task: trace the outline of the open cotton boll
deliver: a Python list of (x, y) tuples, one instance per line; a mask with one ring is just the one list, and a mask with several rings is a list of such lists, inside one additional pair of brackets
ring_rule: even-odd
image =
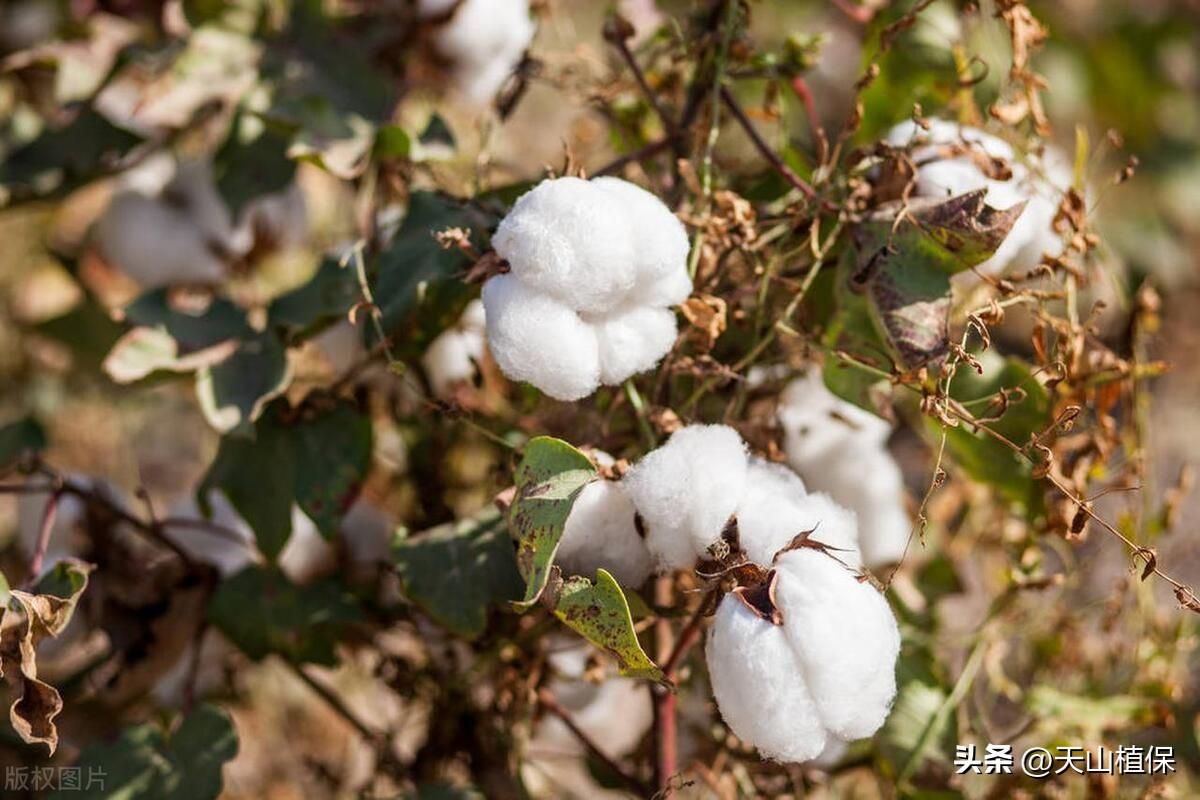
[(332, 544), (324, 538), (315, 524), (301, 510), (297, 505), (292, 507), (292, 532), (278, 558), (278, 563), (281, 570), (292, 582), (299, 584), (306, 583), (333, 570), (336, 565), (336, 553)]
[(529, 288), (511, 273), (490, 278), (483, 287), (483, 302), (487, 309), (487, 338), (492, 355), (505, 374), (513, 379), (530, 382), (551, 397), (566, 401), (577, 400), (593, 392), (599, 383), (600, 365), (595, 329), (581, 319), (576, 312), (550, 297)]
[(178, 520), (206, 521), (224, 530), (224, 534), (210, 528), (192, 525), (165, 525), (164, 534), (197, 561), (214, 566), (222, 578), (227, 578), (257, 561), (257, 554), (254, 533), (222, 492), (210, 491), (207, 497), (212, 516), (205, 520), (193, 495), (184, 496), (171, 507), (169, 517)]
[(622, 586), (639, 587), (651, 573), (652, 559), (645, 543), (635, 527), (635, 508), (618, 482), (600, 479), (586, 485), (577, 497), (566, 522), (555, 557), (555, 562), (566, 575), (580, 575), (594, 579), (597, 568), (605, 568)]
[(780, 484), (761, 481), (761, 474), (752, 467), (744, 497), (737, 510), (740, 545), (747, 558), (763, 568), (771, 567), (776, 554), (783, 550), (802, 532), (811, 531), (810, 538), (831, 548), (831, 552), (853, 570), (862, 564), (854, 513), (836, 503), (827, 494), (783, 493)]
[[(78, 539), (88, 523), (88, 509), (86, 500), (74, 494), (64, 492), (59, 498), (55, 511), (55, 516), (42, 566), (43, 570), (49, 570), (64, 559), (78, 556), (85, 550), (86, 544)], [(17, 535), (23, 554), (30, 556), (37, 550), (43, 520), (51, 494), (47, 492), (28, 492), (19, 494), (17, 505)], [(128, 508), (128, 500), (117, 489), (105, 481), (83, 474), (67, 475), (69, 481), (103, 496), (120, 508)]]
[(785, 553), (779, 560), (775, 597), (784, 628), (826, 728), (835, 736), (846, 741), (869, 737), (883, 724), (896, 693), (895, 666), (901, 641), (895, 618), (884, 597), (871, 584), (858, 581), (856, 574), (824, 553), (806, 548)]
[[(434, 45), (441, 54), (453, 62), (455, 82), (459, 90), (472, 102), (483, 103), (493, 97), (520, 62), (534, 35), (535, 25), (530, 17), (528, 0), (462, 0), (450, 19), (434, 32)], [(418, 11), (423, 18), (439, 17), (450, 10), (450, 4), (443, 0), (421, 0)]]
[(674, 313), (664, 308), (639, 307), (607, 317), (594, 322), (599, 350), (600, 382), (611, 385), (619, 383), (629, 376), (651, 369), (672, 346), (676, 337), (676, 321)]
[[(1054, 146), (1047, 146), (1040, 158), (1031, 156), (1026, 162), (1017, 160), (1013, 149), (1007, 142), (977, 129), (934, 118), (926, 131), (910, 120), (900, 123), (888, 133), (887, 142), (898, 147), (917, 145), (911, 154), (917, 169), (916, 192), (919, 196), (947, 198), (982, 189), (987, 190), (986, 201), (993, 208), (1005, 209), (1025, 200), (1027, 205), (1006, 238), (991, 257), (976, 268), (993, 275), (1008, 270), (1028, 270), (1036, 266), (1044, 252), (1056, 257), (1063, 251), (1063, 241), (1051, 228), (1062, 196), (1070, 188), (1073, 176), (1069, 163)], [(1006, 162), (1011, 170), (1011, 178), (1001, 180), (987, 175), (969, 153), (945, 153), (945, 148), (956, 145), (970, 148), (980, 155)]]
[(456, 324), (439, 334), (430, 345), (422, 357), (422, 363), (434, 395), (447, 398), (456, 384), (472, 381), (477, 371), (477, 362), (482, 357), (484, 345), (485, 316), (482, 301), (475, 299), (467, 306)]
[(635, 242), (624, 208), (594, 183), (573, 176), (543, 181), (520, 197), (498, 227), (491, 242), (497, 253), (508, 262), (514, 275), (527, 285), (555, 297), (576, 310), (593, 314), (603, 314), (621, 306), (636, 283)]
[(778, 416), (784, 431), (784, 449), (790, 464), (801, 476), (810, 490), (828, 493), (835, 502), (853, 511), (857, 518), (858, 542), (864, 564), (872, 568), (899, 561), (907, 544), (911, 529), (902, 472), (885, 445), (891, 427), (888, 422), (835, 396), (825, 387), (819, 370), (811, 370), (807, 375), (792, 382), (783, 392)]
[[(589, 650), (588, 645), (572, 643), (569, 647), (552, 651), (547, 658), (556, 675), (548, 684), (555, 698), (571, 715), (572, 719), (594, 744), (610, 757), (618, 758), (632, 751), (650, 727), (653, 717), (652, 703), (644, 685), (636, 680), (607, 674), (601, 684), (585, 680)], [(570, 732), (558, 717), (546, 716), (538, 725), (534, 746), (554, 743), (560, 751), (565, 747), (574, 753), (582, 753), (582, 746), (576, 736)]]
[(712, 690), (723, 719), (736, 736), (758, 749), (764, 757), (781, 762), (802, 762), (818, 756), (825, 748), (828, 734), (797, 663), (796, 655), (783, 628), (758, 617), (733, 595), (726, 595), (720, 603), (705, 646), (706, 659)]
[(302, 246), (308, 237), (309, 229), (308, 207), (303, 191), (297, 183), (293, 182), (285, 189), (255, 198), (246, 205), (240, 216), (236, 239), (246, 243), (266, 242), (276, 249), (287, 250)]
[(223, 280), (227, 271), (227, 263), (214, 252), (205, 234), (189, 220), (185, 214), (158, 201), (135, 193), (126, 193), (115, 196), (93, 229), (94, 241), (104, 260), (146, 289), (181, 284), (213, 284)]
[(735, 430), (724, 425), (692, 425), (676, 431), (666, 444), (647, 455), (622, 478), (622, 485), (644, 521), (647, 546), (661, 569), (689, 568), (720, 540), (722, 531), (744, 494), (747, 482), (748, 460), (745, 445)]
[[(496, 251), (508, 264), (511, 272), (491, 278), (483, 287), (490, 348), (503, 372), (511, 378), (528, 381), (558, 399), (580, 399), (602, 384), (617, 385), (634, 374), (652, 368), (669, 350), (675, 341), (676, 321), (668, 306), (684, 300), (693, 288), (687, 272), (688, 241), (682, 225), (663, 203), (647, 191), (619, 179), (602, 178), (591, 181), (566, 177), (546, 180), (522, 196), (499, 225), (492, 242)], [(555, 343), (556, 356), (571, 361), (550, 369), (542, 352), (532, 352), (528, 340), (544, 341), (570, 328), (566, 339)], [(590, 332), (596, 347), (585, 347), (567, 310)], [(548, 312), (544, 324), (522, 309), (539, 304)], [(493, 335), (503, 329), (521, 332), (502, 341)], [(545, 305), (553, 299), (562, 310)], [(570, 359), (570, 348), (575, 347), (577, 358)]]

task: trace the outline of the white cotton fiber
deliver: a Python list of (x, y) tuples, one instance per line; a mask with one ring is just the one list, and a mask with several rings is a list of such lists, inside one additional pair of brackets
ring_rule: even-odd
[(735, 430), (723, 425), (694, 425), (677, 430), (665, 445), (653, 451), (632, 467), (622, 480), (622, 485), (644, 520), (647, 545), (660, 569), (677, 569), (693, 566), (697, 560), (706, 557), (708, 549), (719, 541), (723, 529), (746, 491), (748, 462), (745, 445)]
[(775, 595), (785, 631), (826, 728), (835, 736), (848, 741), (871, 736), (884, 722), (896, 692), (895, 667), (901, 641), (895, 619), (884, 597), (870, 583), (860, 582), (855, 574), (823, 553), (805, 549), (788, 552), (779, 559)]
[[(987, 189), (986, 202), (994, 208), (1006, 209), (1022, 201), (1027, 201), (1026, 207), (995, 254), (976, 269), (989, 274), (999, 274), (1006, 271), (1033, 269), (1045, 252), (1055, 257), (1062, 252), (1063, 242), (1051, 228), (1061, 197), (1071, 185), (1073, 176), (1069, 163), (1054, 146), (1047, 146), (1041, 158), (1031, 156), (1025, 161), (1017, 160), (1013, 149), (1007, 142), (977, 129), (931, 118), (928, 131), (909, 120), (895, 126), (886, 137), (889, 144), (899, 147), (913, 146), (912, 159), (917, 168), (916, 194), (920, 196), (947, 198), (982, 189)], [(987, 176), (968, 152), (950, 156), (942, 152), (949, 146), (971, 147), (980, 157), (1002, 159), (1011, 169), (1012, 176), (1004, 181)]]
[(857, 518), (858, 542), (864, 564), (873, 568), (897, 562), (902, 557), (912, 529), (906, 503), (906, 492), (901, 471), (885, 444), (891, 428), (889, 423), (835, 396), (825, 387), (819, 370), (813, 369), (804, 377), (792, 382), (782, 395), (778, 416), (785, 435), (784, 447), (789, 463), (801, 476), (810, 490), (827, 493), (840, 505), (852, 510)]
[(487, 309), (487, 336), (489, 347), (498, 365), (511, 378), (531, 383), (553, 398), (567, 401), (580, 399), (594, 391), (599, 382), (600, 367), (595, 329), (581, 319), (575, 311), (550, 297), (529, 288), (511, 273), (489, 279), (483, 287), (483, 302)]
[(483, 354), (484, 344), (485, 319), (482, 300), (471, 300), (456, 324), (439, 334), (430, 345), (422, 357), (422, 363), (433, 392), (438, 397), (448, 397), (456, 385), (472, 381), (477, 371), (477, 364)]
[(652, 563), (650, 554), (634, 523), (635, 509), (618, 482), (598, 479), (584, 487), (573, 505), (557, 550), (555, 561), (565, 576), (580, 575), (594, 580), (597, 568), (605, 568), (622, 586), (639, 587), (650, 574)]
[(618, 384), (628, 376), (651, 369), (673, 344), (676, 337), (676, 322), (674, 313), (666, 308), (639, 307), (594, 321), (599, 350), (601, 383)]
[(722, 717), (736, 736), (758, 749), (764, 757), (781, 762), (800, 762), (816, 757), (826, 747), (827, 733), (783, 627), (776, 626), (752, 613), (738, 598), (727, 594), (720, 603), (705, 648), (711, 686)]
[[(50, 569), (65, 558), (82, 556), (88, 545), (82, 538), (88, 522), (86, 501), (77, 495), (63, 492), (59, 498), (42, 565), (43, 572)], [(17, 536), (23, 555), (30, 558), (38, 546), (43, 518), (51, 496), (50, 492), (29, 492), (18, 495), (17, 508)], [(118, 508), (128, 508), (128, 498), (104, 480), (83, 474), (76, 473), (66, 476), (70, 482), (105, 497)]]
[[(525, 380), (558, 399), (577, 399), (593, 392), (600, 384), (616, 385), (633, 375), (650, 369), (674, 346), (676, 319), (668, 306), (682, 302), (693, 288), (687, 272), (688, 241), (681, 223), (659, 199), (643, 189), (616, 178), (601, 178), (591, 181), (566, 177), (546, 180), (520, 198), (500, 224), (491, 242), (497, 252), (508, 264), (511, 272), (489, 279), (484, 290), (491, 350), (502, 370), (512, 379)], [(568, 311), (592, 334), (591, 346), (575, 331), (556, 344), (553, 364), (536, 353), (546, 340), (575, 325), (563, 315)], [(545, 312), (545, 321), (539, 325), (535, 314), (524, 309), (535, 306)], [(515, 333), (503, 341), (491, 334), (503, 328)], [(509, 314), (522, 317), (518, 322), (505, 319)]]
[[(569, 644), (550, 653), (548, 659), (555, 675), (548, 685), (555, 698), (568, 712), (575, 723), (602, 752), (615, 759), (632, 752), (652, 724), (653, 712), (650, 695), (644, 682), (616, 676), (610, 668), (601, 683), (594, 683), (585, 679), (590, 648), (573, 640), (566, 640)], [(546, 715), (539, 724), (530, 748), (544, 754), (554, 751), (582, 755), (582, 749), (578, 739), (556, 716)], [(560, 647), (564, 640), (554, 639), (551, 647)]]
[(856, 521), (853, 512), (837, 504), (826, 494), (781, 495), (778, 490), (761, 486), (752, 472), (747, 493), (737, 511), (741, 546), (749, 560), (765, 568), (770, 567), (776, 555), (789, 545), (802, 532), (811, 531), (809, 538), (830, 548), (829, 552), (852, 569), (857, 569), (863, 564), (859, 550)]
[[(452, 62), (455, 83), (462, 94), (474, 103), (484, 103), (493, 97), (520, 62), (533, 37), (535, 26), (530, 16), (528, 0), (462, 0), (450, 19), (435, 30), (433, 40), (437, 51)], [(417, 9), (423, 18), (437, 17), (449, 11), (452, 4), (444, 0), (421, 0)]]
[(624, 306), (638, 278), (634, 244), (641, 245), (631, 233), (629, 220), (622, 205), (597, 187), (596, 183), (572, 177), (544, 181), (520, 197), (498, 227), (492, 242), (497, 253), (509, 263), (513, 274), (528, 286), (555, 297), (580, 312), (602, 314)]
[(257, 561), (257, 549), (253, 532), (223, 493), (215, 490), (208, 493), (207, 500), (211, 510), (211, 519), (205, 520), (193, 495), (189, 494), (175, 503), (170, 509), (169, 518), (185, 521), (208, 522), (225, 530), (224, 534), (202, 525), (165, 525), (164, 535), (176, 543), (195, 560), (213, 566), (223, 578), (227, 578)]
[(298, 183), (293, 182), (284, 189), (255, 198), (245, 205), (239, 217), (237, 236), (242, 241), (253, 244), (256, 239), (265, 241), (281, 251), (303, 246), (309, 233), (309, 219), (307, 203), (303, 192)]

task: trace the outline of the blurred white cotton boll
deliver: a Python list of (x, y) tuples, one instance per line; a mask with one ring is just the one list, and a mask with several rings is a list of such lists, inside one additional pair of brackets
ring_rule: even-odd
[[(601, 178), (591, 181), (568, 177), (545, 180), (520, 198), (500, 224), (492, 241), (498, 255), (508, 263), (511, 272), (488, 279), (482, 295), (487, 314), (489, 347), (499, 366), (509, 378), (528, 381), (548, 395), (565, 400), (580, 399), (603, 384), (616, 386), (633, 375), (653, 368), (675, 343), (676, 321), (668, 306), (682, 302), (693, 288), (687, 271), (688, 239), (681, 223), (660, 200), (647, 191), (619, 179)], [(548, 359), (539, 347), (553, 350)], [(540, 317), (532, 309), (545, 310)]]
[(307, 202), (303, 191), (298, 183), (293, 182), (282, 190), (255, 198), (248, 203), (241, 213), (235, 238), (239, 242), (267, 241), (272, 247), (282, 250), (288, 250), (302, 246), (308, 237), (309, 229), (309, 218)]
[(653, 451), (632, 467), (620, 482), (643, 519), (646, 532), (646, 544), (661, 569), (676, 569), (690, 567), (721, 539), (721, 533), (744, 495), (748, 478), (748, 461), (745, 444), (734, 429), (721, 425), (692, 425), (676, 431), (666, 444)]
[(566, 575), (580, 575), (594, 579), (597, 568), (605, 568), (622, 586), (639, 587), (651, 573), (652, 561), (649, 551), (634, 523), (635, 509), (619, 482), (600, 479), (586, 485), (575, 500), (565, 525), (554, 560)]
[(912, 525), (908, 513), (902, 472), (885, 445), (892, 426), (886, 421), (835, 396), (824, 385), (820, 370), (815, 369), (788, 385), (782, 396), (778, 415), (784, 434), (784, 449), (790, 464), (801, 476), (810, 490), (827, 493), (839, 504), (853, 511), (857, 518), (858, 542), (865, 565), (872, 568), (900, 561), (907, 545)]
[(456, 384), (472, 381), (477, 371), (477, 364), (484, 351), (485, 315), (482, 301), (477, 299), (470, 302), (456, 324), (442, 332), (429, 346), (422, 357), (422, 363), (434, 394), (439, 397), (448, 397)]
[(324, 538), (318, 528), (297, 506), (292, 506), (292, 529), (290, 537), (278, 557), (278, 563), (281, 570), (294, 583), (301, 584), (309, 582), (333, 570), (336, 565), (336, 552), (332, 544)]
[[(195, 560), (215, 567), (222, 578), (227, 578), (257, 561), (257, 549), (253, 532), (223, 493), (215, 490), (209, 492), (206, 498), (211, 511), (211, 518), (205, 519), (193, 495), (184, 496), (170, 508), (169, 518), (185, 523), (164, 526), (164, 535), (176, 543)], [(189, 521), (200, 524), (185, 524)]]
[[(1071, 185), (1073, 174), (1068, 160), (1053, 145), (1047, 145), (1040, 157), (1032, 155), (1022, 162), (1007, 142), (977, 129), (940, 119), (929, 119), (927, 131), (911, 120), (896, 125), (886, 137), (889, 144), (898, 147), (914, 145), (912, 159), (917, 168), (916, 192), (918, 196), (947, 198), (982, 189), (987, 191), (985, 201), (994, 208), (1005, 209), (1025, 200), (1027, 205), (994, 255), (976, 268), (990, 274), (1035, 268), (1044, 253), (1057, 257), (1063, 250), (1062, 240), (1051, 228), (1062, 196)], [(972, 153), (981, 158), (1002, 160), (1011, 168), (1011, 177), (1003, 180), (986, 174)]]
[[(79, 556), (86, 544), (79, 539), (87, 524), (87, 502), (77, 495), (64, 492), (59, 496), (49, 540), (42, 564), (43, 571), (49, 570), (64, 559)], [(18, 538), (24, 555), (31, 556), (37, 548), (44, 516), (51, 496), (50, 492), (26, 492), (19, 495), (17, 504)], [(78, 473), (67, 475), (67, 481), (105, 497), (119, 508), (128, 508), (128, 499), (114, 487), (101, 479)]]
[[(485, 103), (493, 97), (520, 62), (534, 35), (535, 25), (531, 18), (528, 0), (462, 0), (450, 19), (439, 26), (433, 34), (434, 45), (439, 53), (451, 61), (456, 85), (460, 92), (473, 103)], [(452, 4), (442, 0), (420, 0), (418, 14), (427, 19), (440, 17), (450, 10)]]
[(383, 510), (368, 500), (359, 499), (348, 510), (342, 520), (339, 531), (339, 539), (344, 543), (344, 551), (351, 564), (364, 565), (383, 563), (390, 560), (391, 546), (396, 525)]
[(344, 370), (359, 362), (367, 355), (361, 331), (347, 320), (343, 319), (334, 324), (313, 338), (312, 342), (331, 364), (339, 370)]
[(487, 309), (487, 338), (490, 351), (503, 372), (512, 379), (530, 382), (549, 396), (566, 401), (577, 400), (593, 392), (598, 384), (600, 371), (598, 347), (594, 328), (583, 321), (576, 312), (554, 299), (529, 288), (511, 273), (490, 278), (483, 287), (483, 301)]

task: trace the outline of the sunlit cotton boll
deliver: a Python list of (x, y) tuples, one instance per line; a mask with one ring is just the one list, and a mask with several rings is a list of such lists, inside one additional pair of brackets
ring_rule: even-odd
[(422, 363), (432, 391), (438, 397), (448, 397), (456, 385), (472, 381), (477, 371), (477, 365), (483, 354), (484, 348), (485, 316), (482, 300), (473, 300), (466, 308), (457, 323), (437, 336), (422, 356)]
[(721, 601), (705, 648), (713, 693), (724, 720), (738, 737), (757, 748), (763, 756), (785, 763), (813, 760), (837, 743), (871, 736), (883, 724), (895, 695), (895, 668), (900, 642), (896, 620), (882, 595), (871, 584), (858, 581), (855, 567), (860, 558), (853, 544), (853, 517), (821, 495), (810, 495), (798, 501), (796, 514), (806, 507), (816, 527), (810, 538), (830, 546), (828, 553), (809, 548), (770, 552), (777, 542), (789, 540), (796, 518), (784, 515), (775, 530), (743, 530), (743, 546), (759, 566), (776, 568), (773, 598), (783, 624), (764, 619), (731, 593)]
[[(1022, 201), (1028, 203), (1008, 235), (992, 257), (977, 267), (980, 271), (991, 274), (1032, 269), (1045, 253), (1055, 257), (1063, 251), (1062, 239), (1053, 231), (1052, 224), (1062, 197), (1072, 184), (1073, 174), (1069, 161), (1053, 146), (1047, 145), (1040, 156), (1030, 155), (1021, 161), (1007, 142), (975, 128), (932, 118), (927, 131), (910, 120), (894, 126), (886, 138), (889, 144), (899, 147), (913, 146), (912, 159), (917, 168), (916, 195), (947, 198), (982, 189), (987, 189), (986, 202), (994, 208), (1007, 209)], [(1011, 168), (1011, 177), (1004, 179), (985, 173), (979, 163), (998, 158)]]
[(151, 196), (132, 188), (118, 191), (92, 229), (93, 242), (106, 261), (145, 288), (187, 284), (212, 284), (221, 282), (226, 277), (229, 261), (244, 245), (234, 228), (232, 216), (217, 192), (208, 165), (201, 162), (187, 162), (178, 166), (173, 177), (160, 193)]
[(694, 425), (677, 430), (666, 444), (647, 455), (622, 478), (621, 485), (643, 519), (647, 546), (658, 568), (668, 570), (692, 567), (698, 559), (709, 557), (710, 549), (720, 541), (722, 532), (746, 491), (749, 468), (745, 444), (734, 429), (721, 425)]
[(575, 500), (565, 525), (554, 560), (565, 575), (581, 575), (593, 579), (598, 568), (606, 569), (621, 585), (635, 587), (641, 585), (651, 573), (652, 561), (650, 553), (635, 525), (635, 510), (620, 482), (598, 479), (586, 485)]
[[(433, 34), (434, 45), (438, 52), (452, 63), (454, 82), (459, 91), (471, 102), (481, 104), (494, 97), (521, 61), (533, 38), (536, 26), (531, 18), (528, 0), (462, 0), (449, 20), (441, 24)], [(454, 4), (445, 0), (418, 0), (418, 13), (424, 20), (440, 17), (452, 9)]]
[(898, 562), (902, 558), (912, 530), (912, 523), (907, 510), (903, 473), (885, 444), (892, 427), (888, 422), (832, 394), (825, 386), (819, 370), (815, 369), (788, 385), (781, 397), (778, 417), (785, 434), (784, 449), (789, 462), (811, 490), (826, 492), (838, 503), (853, 511), (857, 519), (859, 545), (866, 565), (871, 568)]
[(658, 198), (637, 186), (611, 177), (590, 181), (567, 177), (547, 180), (521, 197), (498, 227), (492, 243), (511, 271), (491, 279), (484, 285), (483, 300), (487, 311), (489, 348), (508, 377), (526, 381), (561, 401), (581, 399), (603, 384), (616, 385), (633, 375), (653, 368), (674, 343), (677, 323), (669, 306), (682, 302), (692, 290), (687, 270), (688, 240), (682, 224)]

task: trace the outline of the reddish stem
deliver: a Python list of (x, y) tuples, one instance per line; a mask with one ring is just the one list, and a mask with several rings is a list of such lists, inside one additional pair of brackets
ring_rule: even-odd
[(35, 548), (29, 567), (29, 574), (26, 582), (27, 586), (32, 586), (36, 581), (42, 570), (44, 560), (56, 520), (59, 503), (62, 493), (62, 488), (56, 488), (51, 494), (47, 501), (43, 515)]
[(791, 85), (794, 92), (801, 100), (812, 132), (818, 148), (818, 162), (822, 164), (827, 156), (828, 144), (826, 134), (816, 109), (814, 97), (810, 88), (802, 76), (796, 75), (792, 80)]
[(675, 692), (664, 687), (657, 686), (653, 689), (655, 697), (654, 710), (657, 745), (655, 768), (655, 782), (659, 797), (668, 798), (671, 793), (671, 779), (677, 772), (677, 739), (676, 696)]

